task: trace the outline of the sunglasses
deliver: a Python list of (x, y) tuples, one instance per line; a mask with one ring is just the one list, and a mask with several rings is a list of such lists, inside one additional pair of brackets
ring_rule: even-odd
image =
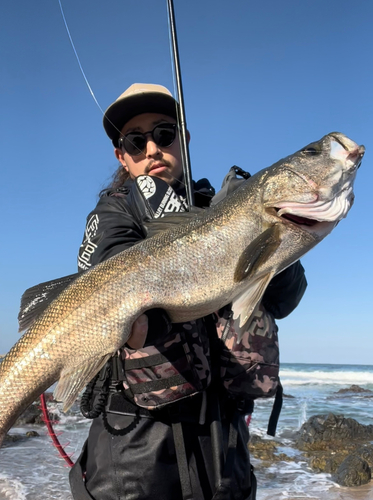
[(163, 148), (170, 147), (174, 142), (176, 135), (176, 124), (166, 123), (155, 126), (154, 130), (143, 133), (139, 132), (131, 132), (119, 138), (119, 146), (124, 148), (127, 153), (132, 156), (137, 156), (145, 152), (147, 143), (147, 136), (150, 134), (154, 143), (158, 146)]

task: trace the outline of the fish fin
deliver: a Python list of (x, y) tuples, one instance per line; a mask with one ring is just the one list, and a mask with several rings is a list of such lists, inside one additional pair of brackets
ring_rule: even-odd
[(269, 273), (258, 278), (254, 281), (238, 296), (234, 299), (232, 304), (233, 318), (235, 320), (239, 320), (235, 323), (238, 324), (238, 341), (240, 341), (242, 337), (243, 327), (250, 319), (256, 307), (260, 301), (269, 283), (273, 277), (275, 273)]
[(101, 369), (112, 355), (111, 353), (104, 356), (86, 360), (83, 364), (80, 360), (72, 366), (66, 367), (62, 370), (60, 379), (54, 391), (54, 398), (58, 401), (63, 401), (63, 411), (66, 412), (72, 405), (80, 393), (83, 389)]
[(143, 223), (146, 229), (147, 233), (147, 239), (155, 235), (168, 229), (174, 228), (179, 226), (180, 224), (184, 224), (195, 218), (199, 214), (205, 211), (205, 209), (193, 206), (190, 211), (186, 212), (172, 212), (163, 217), (154, 219), (146, 219)]
[(252, 241), (244, 251), (240, 257), (237, 264), (234, 275), (234, 279), (236, 282), (240, 282), (247, 278), (255, 272), (259, 271), (261, 265), (267, 261), (277, 249), (281, 243), (280, 228), (278, 224), (275, 224), (267, 229), (259, 236)]
[(260, 303), (258, 303), (254, 308), (250, 316), (246, 320), (242, 326), (240, 326), (240, 317), (234, 320), (232, 326), (237, 335), (237, 342), (240, 343), (245, 332), (247, 332), (250, 327), (251, 324), (256, 316), (258, 311), (258, 307)]
[(19, 329), (20, 332), (28, 328), (44, 311), (55, 298), (82, 273), (76, 273), (71, 275), (39, 284), (28, 289), (23, 294), (21, 300), (20, 310), (18, 315)]

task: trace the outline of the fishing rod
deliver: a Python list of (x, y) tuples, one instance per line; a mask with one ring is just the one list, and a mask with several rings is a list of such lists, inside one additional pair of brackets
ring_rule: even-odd
[(182, 82), (180, 67), (177, 36), (174, 11), (173, 0), (167, 0), (169, 19), (169, 26), (172, 52), (175, 75), (177, 95), (177, 99), (179, 103), (179, 110), (177, 107), (177, 113), (178, 123), (180, 130), (180, 143), (185, 187), (188, 206), (190, 207), (194, 205), (194, 195), (192, 187), (192, 180), (190, 160), (186, 122)]

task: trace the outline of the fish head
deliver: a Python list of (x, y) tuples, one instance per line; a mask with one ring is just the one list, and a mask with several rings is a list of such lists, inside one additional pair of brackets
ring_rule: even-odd
[(296, 225), (314, 235), (317, 239), (321, 239), (331, 232), (337, 223), (346, 216), (354, 201), (353, 186), (357, 171), (360, 166), (365, 150), (365, 146), (360, 146), (343, 134), (338, 132), (333, 132), (312, 143), (286, 158), (276, 163), (269, 172), (263, 189), (262, 202), (266, 210), (276, 217)]

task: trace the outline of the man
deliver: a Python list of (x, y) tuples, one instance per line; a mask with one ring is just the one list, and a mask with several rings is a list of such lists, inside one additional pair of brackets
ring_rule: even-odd
[[(82, 400), (82, 413), (94, 419), (85, 447), (70, 476), (74, 499), (179, 500), (255, 500), (256, 484), (247, 449), (248, 433), (244, 418), (245, 413), (252, 410), (252, 401), (244, 408), (224, 389), (220, 375), (220, 343), (216, 331), (216, 318), (211, 316), (185, 324), (171, 324), (163, 310), (153, 309), (135, 320), (130, 338), (121, 351), (89, 386)], [(104, 113), (104, 129), (114, 145), (115, 156), (121, 163), (110, 187), (103, 191), (95, 210), (88, 216), (85, 234), (78, 256), (79, 269), (83, 271), (129, 247), (148, 236), (144, 220), (163, 216), (168, 211), (184, 211), (186, 207), (179, 139), (176, 122), (177, 104), (168, 90), (160, 85), (133, 84)], [(298, 304), (306, 285), (302, 266), (297, 263), (274, 280), (264, 301), (269, 309), (278, 310), (277, 318), (286, 315)], [(196, 206), (208, 207), (215, 191), (205, 178), (194, 184)], [(264, 312), (270, 325), (275, 326), (271, 313)]]

